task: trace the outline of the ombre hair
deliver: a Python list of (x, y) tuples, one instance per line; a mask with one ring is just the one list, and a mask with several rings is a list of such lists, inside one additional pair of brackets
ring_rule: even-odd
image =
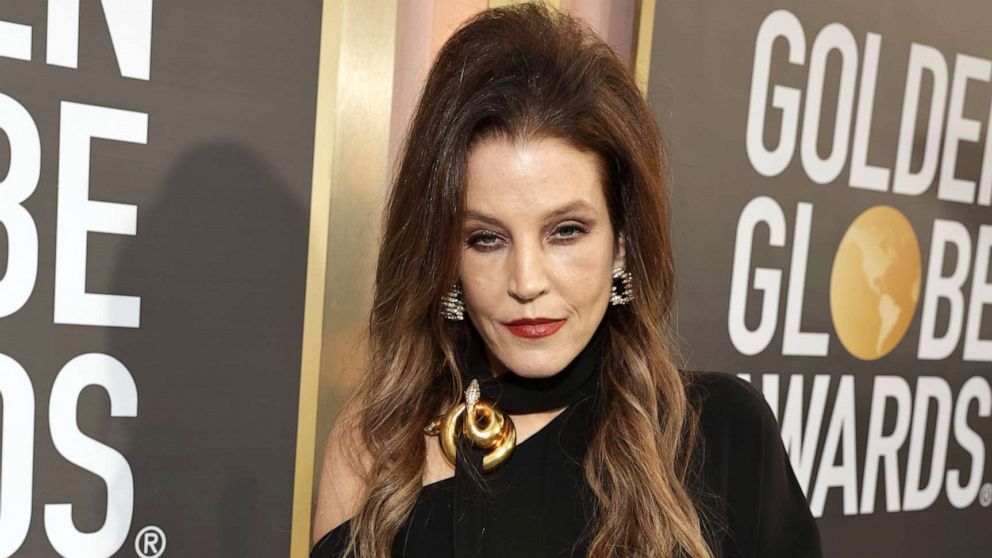
[(555, 137), (598, 156), (604, 171), (604, 189), (615, 234), (625, 238), (625, 268), (634, 275), (633, 303), (607, 311), (601, 381), (584, 469), (597, 508), (587, 534), (589, 556), (681, 557), (710, 558), (712, 554), (704, 537), (700, 511), (689, 482), (698, 474), (692, 460), (699, 420), (686, 394), (687, 379), (676, 365), (671, 320), (675, 278), (669, 223), (669, 184), (662, 137), (630, 70), (611, 48), (576, 18), (530, 3), (485, 11), (468, 21), (444, 44), (431, 70), (408, 133), (386, 207), (368, 332), (370, 363), (354, 400), (353, 430), (369, 461), (362, 467), (366, 492), (351, 525), (347, 555), (388, 557), (393, 539), (411, 511), (421, 490), (426, 454), (423, 426), (458, 399), (462, 389), (459, 368), (463, 352), (479, 341), (468, 322), (448, 322), (441, 317), (440, 302), (458, 275), (468, 156), (476, 142), (495, 136), (516, 141)]

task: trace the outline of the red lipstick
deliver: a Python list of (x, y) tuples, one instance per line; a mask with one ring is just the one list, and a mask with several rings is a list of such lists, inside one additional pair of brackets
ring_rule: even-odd
[(514, 335), (525, 338), (539, 338), (549, 336), (556, 332), (565, 323), (565, 319), (556, 319), (539, 317), (537, 318), (530, 318), (520, 319), (503, 323)]

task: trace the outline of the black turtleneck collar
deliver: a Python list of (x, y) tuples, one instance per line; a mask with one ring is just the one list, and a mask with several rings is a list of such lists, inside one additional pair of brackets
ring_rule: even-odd
[(465, 368), (467, 376), (463, 376), (463, 385), (467, 386), (471, 379), (479, 380), (482, 396), (492, 401), (504, 411), (513, 414), (522, 414), (545, 411), (566, 406), (595, 393), (599, 383), (599, 373), (607, 327), (605, 317), (598, 326), (590, 340), (574, 359), (560, 371), (550, 376), (538, 378), (528, 378), (509, 371), (497, 377), (493, 377), (490, 365), (483, 350), (474, 351)]

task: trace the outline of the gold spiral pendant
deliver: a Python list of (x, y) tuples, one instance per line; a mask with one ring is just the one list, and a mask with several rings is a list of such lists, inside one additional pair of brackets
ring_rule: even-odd
[(465, 394), (465, 402), (457, 404), (445, 414), (431, 422), (425, 429), (426, 434), (439, 436), (439, 442), (444, 455), (454, 467), (456, 460), (456, 440), (460, 424), (462, 434), (475, 446), (486, 451), (483, 460), (483, 471), (490, 471), (504, 462), (510, 455), (515, 447), (516, 435), (512, 419), (489, 401), (481, 398), (477, 380), (473, 380)]

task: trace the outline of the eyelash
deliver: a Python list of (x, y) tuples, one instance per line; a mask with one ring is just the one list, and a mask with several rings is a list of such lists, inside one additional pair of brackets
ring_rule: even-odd
[[(490, 244), (491, 245), (479, 244), (483, 240), (499, 240), (500, 238), (497, 233), (490, 231), (481, 231), (470, 236), (466, 242), (467, 246), (480, 251), (491, 251), (497, 249), (497, 246)], [(588, 229), (576, 223), (569, 223), (560, 226), (555, 229), (554, 234), (558, 234), (564, 231), (569, 231), (573, 233), (552, 242), (556, 244), (569, 244), (573, 242), (583, 235), (588, 233)]]

